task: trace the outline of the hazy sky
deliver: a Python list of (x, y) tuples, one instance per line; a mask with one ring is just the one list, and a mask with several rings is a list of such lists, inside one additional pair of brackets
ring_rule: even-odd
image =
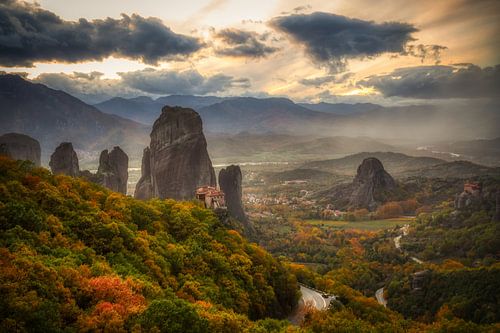
[(48, 0), (24, 2), (8, 0), (0, 0), (0, 70), (8, 72), (26, 72), (29, 78), (72, 93), (90, 102), (96, 102), (112, 96), (163, 95), (170, 94), (288, 96), (298, 101), (373, 101), (387, 104), (405, 102), (440, 101), (452, 98), (496, 98), (499, 87), (500, 0), (388, 1), (351, 0), (345, 1), (275, 1), (200, 0), (180, 1), (150, 0)]

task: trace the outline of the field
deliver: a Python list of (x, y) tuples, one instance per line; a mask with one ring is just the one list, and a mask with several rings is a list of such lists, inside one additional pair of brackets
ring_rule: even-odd
[(308, 224), (313, 225), (320, 227), (327, 227), (342, 230), (351, 229), (366, 230), (375, 231), (380, 230), (389, 229), (406, 224), (410, 224), (414, 221), (414, 217), (398, 217), (398, 218), (364, 221), (357, 221), (353, 222), (347, 221), (339, 221), (317, 220), (304, 220), (303, 222)]

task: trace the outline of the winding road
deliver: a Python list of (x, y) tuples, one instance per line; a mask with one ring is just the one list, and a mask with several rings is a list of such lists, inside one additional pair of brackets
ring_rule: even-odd
[(375, 294), (377, 301), (377, 302), (385, 307), (386, 307), (387, 303), (387, 301), (384, 297), (384, 289), (383, 287), (379, 289), (378, 289)]
[(312, 305), (316, 309), (321, 311), (327, 309), (329, 305), (331, 300), (336, 300), (335, 296), (331, 296), (325, 297), (319, 292), (300, 284), (300, 289), (302, 296), (298, 304), (297, 308), (292, 315), (288, 319), (294, 324), (298, 326), (303, 319), (305, 314), (305, 310), (308, 305)]
[[(403, 236), (407, 236), (409, 233), (409, 224), (407, 224), (400, 228), (401, 234), (393, 239), (394, 241), (395, 247), (399, 250), (403, 252), (401, 248), (401, 239)], [(387, 306), (387, 301), (384, 297), (384, 288), (382, 287), (376, 291), (375, 296), (377, 302), (385, 307)], [(423, 261), (415, 257), (410, 257), (410, 259), (419, 264), (423, 264)]]
[(322, 310), (327, 308), (330, 301), (330, 299), (325, 299), (320, 293), (316, 291), (301, 285), (300, 288), (302, 295), (301, 301), (305, 304), (310, 304), (314, 306), (317, 310)]

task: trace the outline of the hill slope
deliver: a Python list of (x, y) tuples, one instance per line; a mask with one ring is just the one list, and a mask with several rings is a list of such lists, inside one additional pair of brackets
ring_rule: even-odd
[(478, 176), (487, 175), (500, 175), (500, 168), (493, 168), (477, 164), (467, 161), (454, 161), (451, 162), (424, 167), (419, 169), (409, 170), (405, 172), (405, 176), (416, 176), (432, 178), (458, 178), (465, 179)]
[(39, 141), (42, 147), (42, 157), (47, 158), (59, 143), (66, 141), (72, 142), (76, 149), (92, 152), (98, 152), (119, 144), (130, 156), (139, 155), (143, 147), (147, 145), (149, 128), (133, 121), (112, 115), (106, 114), (70, 95), (64, 92), (51, 89), (41, 84), (34, 84), (15, 75), (0, 75), (0, 104), (2, 108), (0, 115), (0, 133), (15, 132), (26, 134), (33, 137)]
[(403, 175), (407, 171), (435, 165), (445, 163), (446, 161), (430, 157), (415, 157), (406, 155), (401, 153), (385, 152), (364, 152), (337, 159), (309, 162), (303, 165), (304, 168), (311, 168), (348, 175), (354, 175), (358, 167), (365, 158), (374, 157), (380, 160), (383, 164), (385, 169), (393, 176)]
[(276, 134), (270, 133), (254, 134), (246, 132), (235, 134), (207, 134), (208, 147), (210, 154), (213, 158), (224, 158), (238, 160), (244, 160), (259, 161), (267, 159), (291, 161), (297, 161), (310, 160), (316, 158), (337, 157), (355, 153), (370, 151), (386, 151), (395, 150), (396, 148), (390, 145), (369, 138), (361, 137), (338, 137), (340, 136), (316, 138), (312, 136), (304, 136), (284, 134)]
[(248, 242), (235, 231), (228, 230), (210, 210), (204, 209), (192, 202), (176, 202), (172, 200), (143, 202), (107, 190), (97, 185), (65, 176), (52, 176), (46, 169), (34, 168), (28, 162), (16, 162), (0, 156), (0, 290), (2, 294), (0, 301), (0, 331), (24, 331), (51, 332), (74, 331), (148, 331), (188, 332), (223, 331), (225, 325), (231, 325), (229, 331), (247, 331), (253, 327), (259, 332), (265, 330), (249, 320), (268, 316), (285, 317), (296, 303), (298, 287), (295, 276), (263, 249)]

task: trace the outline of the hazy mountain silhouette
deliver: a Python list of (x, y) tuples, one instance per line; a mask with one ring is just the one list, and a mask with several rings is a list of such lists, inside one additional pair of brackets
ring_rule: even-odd
[(74, 97), (62, 91), (54, 90), (40, 84), (35, 84), (15, 75), (0, 75), (0, 104), (2, 108), (0, 115), (0, 133), (12, 132), (23, 133), (31, 136), (38, 140), (42, 147), (42, 158), (49, 156), (60, 143), (65, 141), (72, 142), (76, 149), (88, 151), (100, 151), (110, 146), (119, 145), (130, 155), (138, 155), (147, 144), (149, 128), (136, 122), (113, 115), (106, 114)]
[(154, 99), (144, 96), (133, 98), (126, 98), (116, 97), (104, 102), (96, 104), (95, 107), (104, 112), (121, 116), (139, 122), (146, 124), (152, 124), (160, 116), (162, 107), (167, 105), (172, 106), (180, 106), (197, 110), (203, 107), (220, 102), (223, 98), (212, 96), (173, 95)]

